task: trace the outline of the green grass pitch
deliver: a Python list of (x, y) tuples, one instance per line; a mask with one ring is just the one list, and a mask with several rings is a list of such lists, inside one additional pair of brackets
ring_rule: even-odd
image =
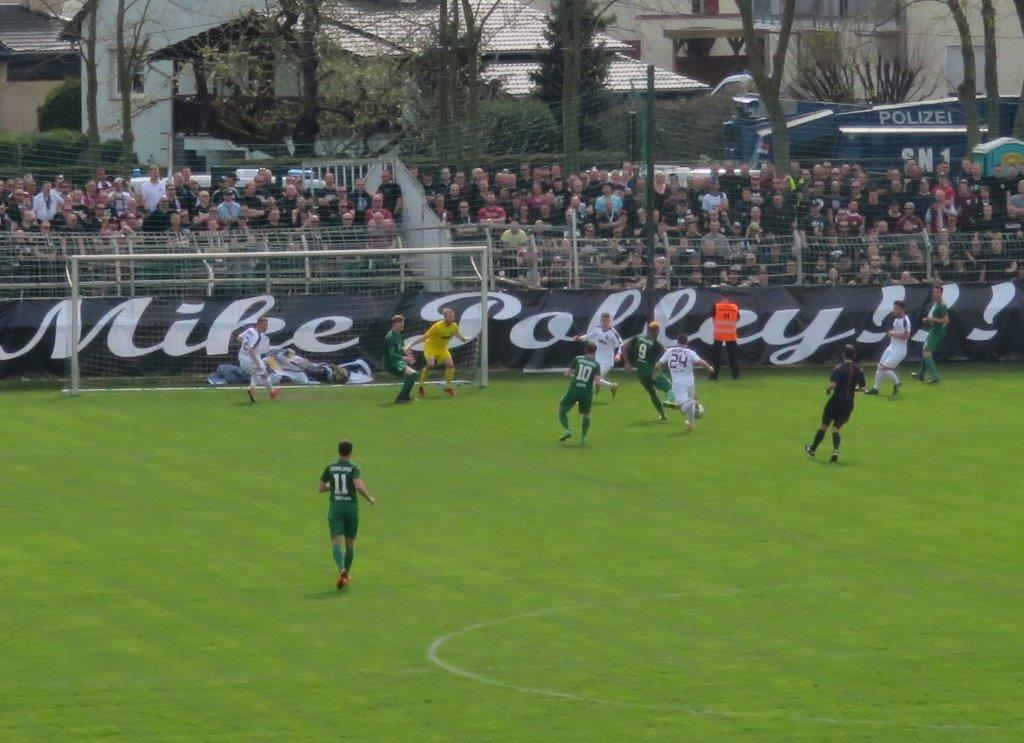
[[(53, 391), (4, 391), (3, 492), (0, 509), (0, 739), (13, 741), (98, 739), (199, 741), (244, 740), (825, 740), (1018, 741), (1024, 738), (1024, 501), (1020, 485), (1021, 423), (1020, 366), (946, 367), (944, 384), (925, 388), (908, 377), (900, 397), (861, 398), (845, 433), (841, 463), (827, 464), (828, 439), (813, 462), (801, 451), (818, 423), (826, 369), (755, 371), (739, 382), (697, 380), (708, 414), (689, 435), (677, 413), (661, 424), (632, 375), (619, 371), (620, 394), (599, 396), (587, 447), (559, 446), (555, 407), (565, 383), (551, 376), (504, 376), (487, 389), (464, 388), (453, 401), (432, 387), (427, 401), (392, 407), (393, 388), (288, 389), (276, 403), (243, 404), (243, 391), (93, 393), (70, 400)], [(341, 437), (351, 438), (376, 506), (363, 505), (353, 583), (337, 592), (318, 478)]]

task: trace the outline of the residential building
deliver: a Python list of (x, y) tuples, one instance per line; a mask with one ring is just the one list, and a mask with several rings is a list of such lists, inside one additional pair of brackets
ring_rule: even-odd
[(37, 110), (43, 103), (48, 93), (69, 77), (77, 77), (79, 73), (78, 55), (74, 45), (61, 37), (65, 21), (47, 11), (47, 5), (36, 0), (27, 0), (16, 4), (8, 3), (0, 4), (0, 131), (37, 132)]

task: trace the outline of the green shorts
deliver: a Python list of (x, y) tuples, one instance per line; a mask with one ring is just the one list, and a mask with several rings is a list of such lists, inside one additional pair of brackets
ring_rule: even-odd
[(652, 369), (648, 368), (644, 369), (637, 367), (637, 378), (645, 389), (652, 392), (652, 388), (664, 392), (668, 392), (671, 388), (671, 381), (667, 374), (663, 372), (656, 376), (652, 377)]
[(402, 378), (405, 376), (405, 372), (408, 366), (407, 362), (403, 360), (386, 366), (386, 371), (395, 376)]
[(351, 539), (356, 539), (359, 519), (358, 508), (355, 503), (348, 504), (332, 506), (327, 517), (331, 538), (342, 536)]
[(589, 415), (592, 407), (592, 391), (578, 391), (568, 390), (560, 401), (560, 408), (565, 409), (570, 409), (573, 405), (578, 404), (579, 413), (582, 415)]
[(944, 333), (939, 333), (929, 332), (924, 345), (924, 350), (934, 353), (939, 346), (944, 336)]

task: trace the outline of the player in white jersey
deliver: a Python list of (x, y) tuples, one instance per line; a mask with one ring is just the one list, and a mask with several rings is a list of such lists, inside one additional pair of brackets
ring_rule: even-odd
[(601, 368), (601, 377), (595, 389), (595, 395), (601, 387), (610, 387), (613, 397), (619, 388), (619, 384), (607, 380), (607, 374), (621, 358), (620, 349), (623, 344), (623, 340), (613, 326), (610, 313), (605, 312), (600, 316), (600, 327), (591, 330), (584, 335), (578, 335), (574, 337), (574, 341), (593, 342), (597, 345), (596, 359)]
[(678, 410), (684, 415), (687, 430), (693, 430), (699, 404), (695, 394), (694, 368), (700, 366), (714, 373), (714, 367), (705, 361), (694, 351), (688, 347), (688, 336), (684, 333), (678, 339), (677, 345), (665, 352), (655, 366), (654, 377), (663, 369), (667, 368), (671, 376), (674, 396)]
[(906, 307), (903, 301), (898, 300), (894, 303), (892, 313), (894, 317), (892, 327), (886, 334), (890, 339), (890, 343), (881, 356), (871, 389), (865, 392), (869, 395), (879, 395), (879, 385), (886, 379), (891, 379), (894, 385), (892, 394), (896, 396), (903, 384), (894, 371), (907, 355), (908, 343), (911, 336), (911, 323), (906, 314)]
[(241, 344), (238, 354), (238, 362), (244, 371), (250, 374), (250, 385), (247, 391), (250, 401), (255, 403), (255, 388), (258, 384), (266, 387), (271, 399), (276, 399), (280, 392), (273, 387), (270, 374), (262, 357), (269, 348), (269, 340), (266, 336), (269, 320), (265, 317), (260, 317), (254, 326), (248, 328), (237, 336)]

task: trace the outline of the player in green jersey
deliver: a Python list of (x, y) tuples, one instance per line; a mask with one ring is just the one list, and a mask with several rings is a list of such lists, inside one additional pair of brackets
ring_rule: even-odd
[(934, 354), (944, 337), (950, 320), (948, 307), (943, 300), (943, 286), (938, 283), (932, 286), (931, 299), (932, 303), (927, 315), (922, 321), (928, 328), (928, 334), (922, 352), (922, 364), (919, 372), (912, 373), (920, 382), (925, 382), (928, 372), (933, 376), (929, 384), (937, 384), (940, 380)]
[[(342, 440), (338, 445), (339, 459), (326, 467), (320, 479), (319, 493), (330, 493), (327, 518), (330, 531), (333, 557), (340, 572), (335, 586), (340, 589), (348, 584), (350, 572), (354, 558), (354, 544), (358, 529), (358, 507), (357, 494), (362, 495), (371, 506), (376, 502), (368, 492), (362, 480), (359, 467), (350, 460), (354, 445), (350, 442)], [(345, 550), (340, 549), (344, 538)]]
[(623, 355), (628, 369), (629, 362), (635, 363), (638, 380), (650, 396), (651, 402), (659, 414), (661, 420), (668, 420), (662, 403), (657, 390), (667, 393), (666, 402), (670, 405), (674, 403), (670, 378), (664, 371), (655, 376), (653, 367), (666, 350), (657, 339), (660, 329), (659, 323), (653, 321), (647, 324), (647, 332), (627, 341), (623, 346)]
[(412, 402), (410, 394), (411, 390), (415, 384), (417, 373), (412, 366), (414, 359), (413, 355), (403, 346), (402, 332), (404, 328), (405, 319), (403, 315), (397, 314), (391, 318), (391, 328), (385, 337), (385, 354), (384, 365), (387, 372), (403, 380), (403, 385), (394, 402), (400, 404)]
[(568, 411), (577, 404), (582, 420), (582, 432), (580, 443), (584, 444), (590, 427), (590, 415), (594, 388), (601, 380), (600, 365), (596, 359), (597, 345), (593, 342), (588, 342), (585, 347), (585, 355), (576, 356), (564, 374), (571, 379), (568, 389), (560, 401), (558, 417), (563, 429), (563, 434), (558, 441), (563, 442), (568, 440), (572, 435), (568, 419)]

